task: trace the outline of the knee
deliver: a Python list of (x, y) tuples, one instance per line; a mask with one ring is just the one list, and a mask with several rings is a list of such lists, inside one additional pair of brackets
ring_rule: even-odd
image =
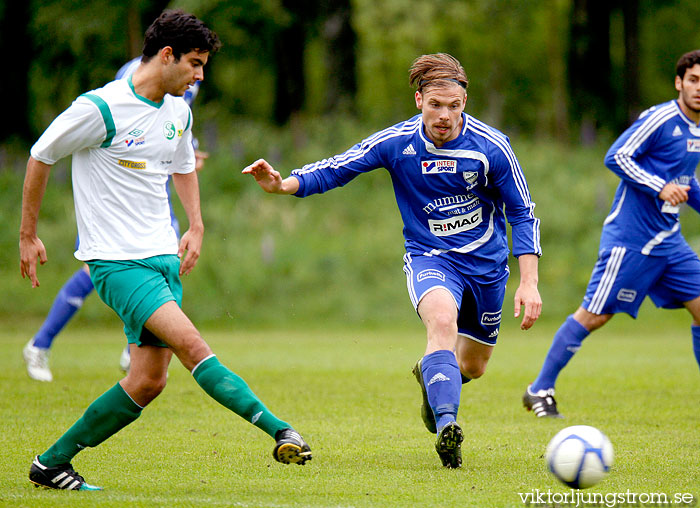
[(600, 328), (604, 325), (611, 319), (612, 315), (606, 314), (604, 315), (594, 315), (594, 317), (588, 320), (584, 327), (590, 332), (591, 332)]
[(458, 363), (461, 374), (470, 379), (476, 379), (481, 377), (485, 373), (487, 364), (483, 362), (471, 360), (462, 360), (458, 359)]
[(582, 308), (580, 308), (574, 313), (573, 318), (580, 324), (590, 332), (591, 332), (600, 328), (604, 325), (612, 318), (613, 314), (594, 314)]
[(429, 324), (429, 330), (438, 335), (452, 335), (456, 336), (457, 332), (457, 325), (454, 313), (448, 312), (439, 312), (432, 317)]
[(137, 403), (143, 406), (149, 403), (162, 393), (167, 383), (167, 372), (161, 376), (147, 376), (141, 377), (135, 381), (134, 393), (132, 397)]

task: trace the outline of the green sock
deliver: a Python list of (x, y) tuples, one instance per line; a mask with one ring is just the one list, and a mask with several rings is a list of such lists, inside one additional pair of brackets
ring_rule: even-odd
[(218, 402), (253, 424), (274, 438), (277, 431), (292, 427), (287, 423), (279, 419), (268, 410), (247, 385), (244, 380), (219, 362), (215, 356), (211, 356), (196, 366), (192, 373), (195, 380), (204, 390), (208, 394)]
[(40, 456), (39, 461), (47, 467), (53, 467), (70, 462), (73, 457), (84, 448), (96, 446), (136, 419), (140, 415), (142, 408), (133, 401), (124, 390), (118, 382), (93, 402), (86, 410), (84, 414), (45, 452)]

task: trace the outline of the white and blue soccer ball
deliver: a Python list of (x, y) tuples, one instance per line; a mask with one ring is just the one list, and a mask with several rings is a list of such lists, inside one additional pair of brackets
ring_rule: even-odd
[(598, 429), (590, 426), (578, 425), (565, 428), (556, 434), (548, 444), (545, 456), (549, 469), (555, 477), (568, 486), (575, 489), (582, 489), (590, 487), (596, 484), (606, 477), (613, 462), (614, 454), (612, 445), (608, 438)]

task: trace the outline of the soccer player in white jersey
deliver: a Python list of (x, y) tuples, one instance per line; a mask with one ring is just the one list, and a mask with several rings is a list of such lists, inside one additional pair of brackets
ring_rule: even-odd
[(506, 282), (509, 274), (507, 262), (509, 250), (505, 223), (507, 218), (512, 227), (513, 253), (519, 260), (520, 284), (515, 294), (515, 317), (519, 317), (524, 306), (521, 329), (529, 329), (540, 315), (541, 299), (538, 291), (539, 225), (524, 175), (505, 135), (465, 113), (467, 77), (460, 63), (450, 55), (440, 53), (418, 57), (410, 68), (410, 83), (416, 87), (415, 104), (422, 114), (376, 133), (339, 155), (296, 169), (285, 179), (262, 158), (244, 169), (243, 174), (251, 174), (266, 192), (303, 197), (344, 185), (359, 174), (383, 167), (389, 172), (404, 225), (405, 249), (404, 266), (410, 298), (427, 331), (426, 353), (413, 369), (423, 395), (422, 414), (427, 430), (437, 434), (436, 449), (444, 467), (460, 468), (463, 432), (456, 420), (462, 385), (484, 373), (498, 336)]
[[(90, 278), (88, 266), (85, 264), (66, 281), (54, 298), (51, 308), (39, 329), (23, 348), (23, 354), (28, 374), (33, 379), (45, 382), (51, 382), (54, 378), (49, 366), (49, 359), (52, 346), (57, 336), (71, 320), (82, 306), (85, 300), (92, 292), (94, 287)], [(116, 79), (127, 79), (139, 66), (141, 62), (141, 55), (124, 64), (116, 73)], [(200, 171), (203, 167), (208, 154), (199, 150), (197, 139), (193, 137), (193, 145), (195, 149), (195, 171)], [(199, 90), (200, 82), (198, 81), (189, 88), (182, 97), (191, 107)], [(130, 364), (129, 348), (128, 343), (120, 356), (119, 366), (125, 373), (128, 369)], [(171, 203), (170, 208), (171, 223), (179, 237), (180, 232), (177, 218)], [(166, 186), (166, 190), (170, 200), (170, 187)], [(76, 239), (76, 250), (78, 244)]]
[[(191, 272), (199, 256), (204, 228), (202, 223), (192, 135), (192, 116), (189, 106), (179, 98), (202, 76), (209, 55), (220, 47), (218, 37), (197, 18), (178, 10), (166, 11), (146, 30), (142, 63), (128, 80), (117, 80), (81, 96), (50, 125), (31, 150), (25, 178), (20, 231), (20, 273), (38, 288), (37, 259), (43, 264), (47, 261), (46, 250), (37, 235), (38, 214), (52, 163), (72, 153), (72, 178), (80, 243), (74, 256), (89, 265), (90, 275), (99, 296), (121, 317), (130, 346), (132, 364), (127, 376), (90, 404), (84, 414), (47, 450), (34, 458), (29, 475), (30, 481), (46, 488), (95, 491), (73, 468), (70, 462), (79, 451), (99, 444), (139, 417), (141, 411), (165, 388), (168, 365), (174, 353), (208, 395), (276, 439), (273, 457), (280, 462), (302, 464), (311, 458), (310, 449), (298, 433), (268, 410), (241, 378), (221, 364), (181, 308), (182, 290), (180, 276)], [(170, 218), (166, 184), (170, 175), (187, 216), (189, 227), (178, 243)]]
[(604, 221), (600, 242), (599, 256), (594, 268), (581, 306), (567, 318), (555, 335), (540, 372), (523, 396), (523, 405), (540, 417), (561, 417), (554, 396), (555, 383), (560, 372), (579, 349), (587, 336), (605, 324), (617, 313), (626, 313), (636, 319), (639, 307), (647, 294), (659, 308), (686, 308), (692, 316), (691, 334), (695, 357), (700, 365), (700, 261), (680, 232), (679, 204), (686, 203), (700, 213), (700, 189), (695, 173), (700, 157), (700, 49), (685, 54), (677, 61), (675, 82), (678, 98), (648, 109), (619, 137), (607, 152), (604, 164), (621, 179), (616, 191), (610, 213)]

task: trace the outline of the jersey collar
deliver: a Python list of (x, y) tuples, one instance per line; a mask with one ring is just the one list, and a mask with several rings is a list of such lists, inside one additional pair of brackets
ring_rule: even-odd
[[(432, 141), (425, 135), (424, 130), (424, 126), (421, 115), (420, 122), (419, 135), (426, 145), (435, 149), (436, 149)], [(467, 131), (468, 123), (469, 116), (464, 112), (461, 113), (462, 116), (463, 126), (461, 133), (461, 137), (465, 135)], [(453, 140), (447, 142), (448, 145), (459, 138), (459, 136)]]
[(136, 98), (149, 105), (154, 107), (159, 108), (164, 104), (164, 98), (159, 102), (155, 102), (151, 100), (136, 93), (132, 80), (132, 75), (129, 75), (127, 79), (128, 84), (133, 93)]

